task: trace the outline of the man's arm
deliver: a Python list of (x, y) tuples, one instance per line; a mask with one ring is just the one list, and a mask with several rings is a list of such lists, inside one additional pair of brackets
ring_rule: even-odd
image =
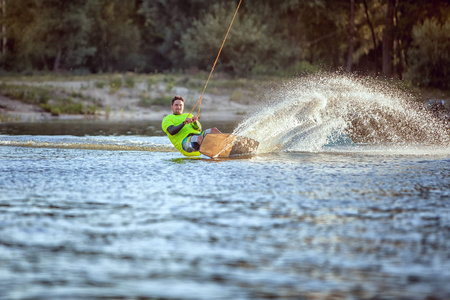
[[(178, 133), (184, 126), (185, 125), (190, 123), (197, 122), (197, 121), (199, 117), (197, 116), (198, 117), (190, 118), (186, 118), (186, 120), (180, 124), (176, 126), (172, 125), (168, 127), (167, 126), (167, 131), (172, 135), (174, 135)], [(199, 124), (197, 125), (200, 125), (200, 129), (201, 129), (201, 125)]]
[(174, 135), (178, 133), (184, 126), (185, 125), (183, 121), (182, 123), (176, 126), (172, 125), (167, 128), (167, 131), (172, 135)]

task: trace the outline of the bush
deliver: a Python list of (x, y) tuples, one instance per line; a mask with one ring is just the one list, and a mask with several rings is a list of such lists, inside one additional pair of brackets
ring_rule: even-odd
[[(8, 84), (2, 83), (0, 86), (0, 95), (14, 99), (28, 104), (39, 105), (41, 108), (55, 116), (59, 116), (61, 114), (96, 114), (98, 110), (98, 101), (79, 92), (72, 90), (69, 92), (57, 90), (58, 89), (53, 90), (49, 87), (43, 86), (39, 86)], [(93, 103), (85, 110), (83, 105), (79, 100), (89, 100)]]
[(2, 83), (0, 86), (0, 94), (13, 99), (21, 101), (25, 103), (32, 104), (44, 104), (48, 102), (51, 96), (51, 91), (46, 87), (42, 87), (23, 85), (8, 84)]
[(83, 112), (83, 104), (81, 103), (74, 103), (70, 100), (67, 100), (67, 103), (62, 103), (60, 107), (59, 105), (58, 107), (61, 111), (61, 113), (70, 114), (82, 114)]
[(175, 79), (172, 77), (166, 77), (164, 81), (166, 82), (166, 90), (170, 92), (174, 88), (175, 84)]
[(169, 96), (163, 95), (159, 97), (152, 99), (150, 95), (145, 93), (143, 94), (142, 94), (138, 105), (142, 107), (161, 106), (166, 107), (170, 107), (171, 105), (172, 96)]
[(116, 91), (122, 87), (122, 79), (117, 77), (116, 77), (109, 79), (109, 85), (110, 93), (114, 94), (114, 93), (118, 92)]
[(139, 101), (138, 105), (142, 107), (150, 107), (152, 104), (152, 102), (150, 94), (144, 93), (140, 95), (142, 96), (141, 97)]
[(101, 89), (103, 89), (105, 85), (105, 82), (103, 81), (96, 81), (94, 84), (95, 87)]
[(135, 84), (134, 78), (131, 76), (125, 76), (124, 80), (125, 82), (125, 86), (128, 88), (134, 88)]
[(321, 71), (321, 70), (317, 65), (313, 65), (310, 63), (306, 61), (302, 61), (295, 64), (293, 65), (286, 70), (285, 75), (290, 76), (306, 76), (310, 75), (315, 74)]
[(431, 86), (441, 88), (450, 88), (450, 80), (448, 79), (450, 75), (450, 18), (444, 24), (440, 24), (436, 19), (428, 19), (423, 22), (425, 23), (414, 26), (412, 33), (413, 39), (413, 43), (408, 53), (410, 66), (407, 76), (413, 83), (423, 86)]
[(171, 106), (172, 96), (168, 96), (164, 95), (163, 96), (156, 98), (151, 101), (151, 105), (155, 105), (160, 106), (169, 107)]
[(236, 90), (232, 92), (230, 96), (230, 100), (236, 102), (240, 102), (238, 103), (242, 102), (243, 98), (244, 98), (244, 94), (242, 90)]
[(61, 114), (61, 110), (57, 107), (52, 107), (50, 110), (51, 114), (54, 116), (59, 116)]

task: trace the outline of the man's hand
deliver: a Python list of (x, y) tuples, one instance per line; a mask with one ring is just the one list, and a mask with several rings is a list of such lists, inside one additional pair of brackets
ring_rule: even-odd
[(182, 123), (187, 124), (192, 123), (197, 121), (199, 118), (199, 116), (195, 116), (197, 117), (190, 118), (186, 118), (184, 122)]

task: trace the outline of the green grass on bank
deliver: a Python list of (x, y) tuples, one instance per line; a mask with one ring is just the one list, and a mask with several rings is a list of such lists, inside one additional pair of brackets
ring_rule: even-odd
[[(49, 86), (44, 85), (40, 86), (22, 84), (18, 83), (8, 83), (2, 82), (0, 85), (0, 94), (11, 99), (17, 100), (27, 104), (36, 105), (40, 107), (45, 111), (49, 112), (53, 115), (57, 116), (61, 114), (88, 114), (95, 115), (98, 109), (99, 104), (97, 100), (85, 95), (81, 92), (73, 90), (69, 92)], [(82, 102), (88, 103), (87, 105)]]

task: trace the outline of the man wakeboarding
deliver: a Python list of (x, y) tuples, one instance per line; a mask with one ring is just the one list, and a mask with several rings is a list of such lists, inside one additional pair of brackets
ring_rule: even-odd
[(162, 122), (162, 128), (178, 151), (179, 151), (186, 156), (200, 156), (199, 148), (206, 134), (213, 133), (217, 134), (221, 133), (216, 127), (202, 131), (202, 127), (199, 121), (199, 116), (194, 117), (192, 114), (187, 113), (183, 113), (185, 100), (180, 96), (175, 96), (172, 100), (171, 108), (174, 113), (166, 116)]

